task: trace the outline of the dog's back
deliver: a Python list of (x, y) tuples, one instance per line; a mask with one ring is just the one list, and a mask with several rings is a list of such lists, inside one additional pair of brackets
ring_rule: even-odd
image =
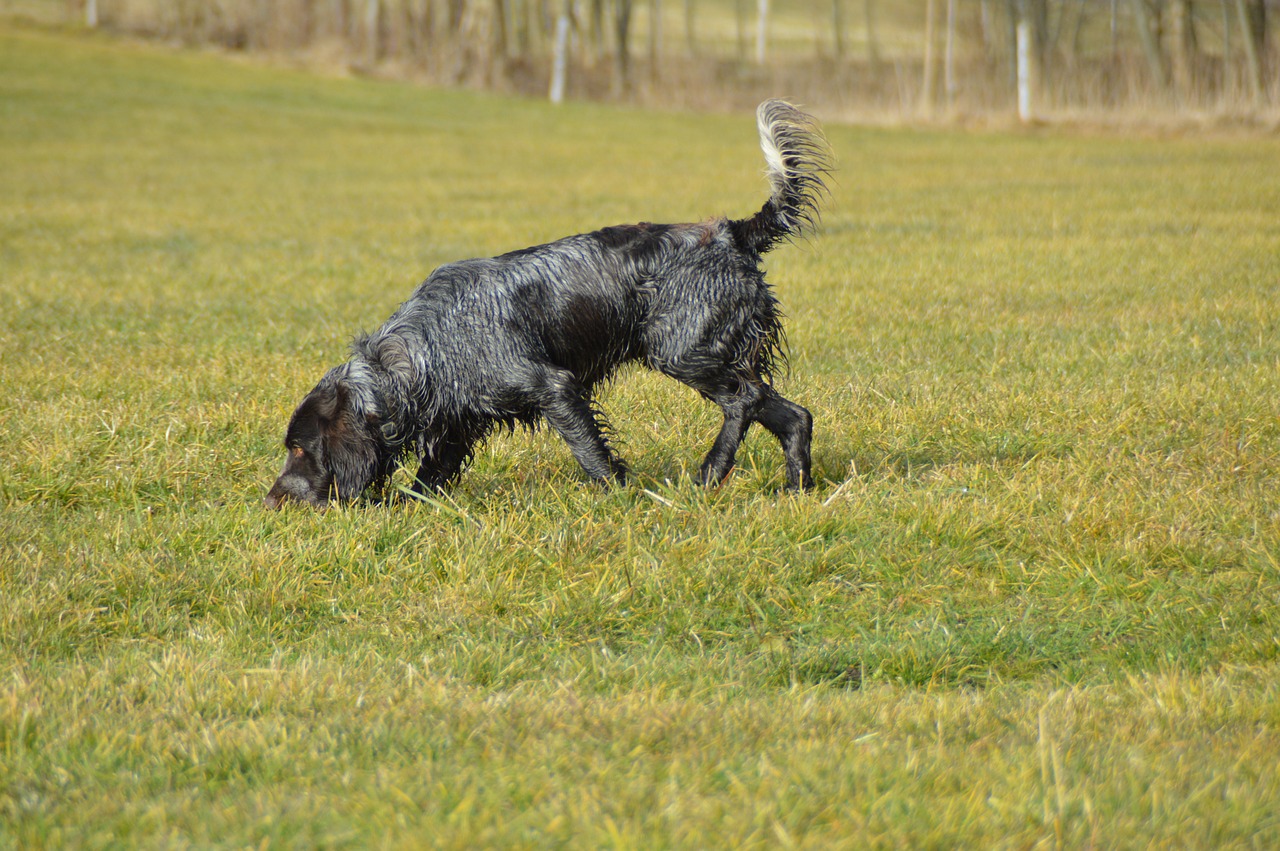
[(687, 339), (707, 322), (729, 341), (741, 338), (744, 325), (755, 324), (754, 337), (776, 343), (779, 332), (772, 296), (752, 262), (749, 269), (725, 219), (696, 224), (660, 225), (646, 223), (610, 227), (490, 258), (454, 262), (438, 268), (379, 330), (357, 343), (358, 351), (390, 372), (432, 376), (409, 389), (424, 396), (419, 403), (441, 412), (473, 413), (478, 409), (498, 420), (528, 420), (536, 416), (536, 405), (525, 392), (547, 365), (566, 370), (588, 391), (627, 361), (642, 360), (662, 372), (696, 341)]

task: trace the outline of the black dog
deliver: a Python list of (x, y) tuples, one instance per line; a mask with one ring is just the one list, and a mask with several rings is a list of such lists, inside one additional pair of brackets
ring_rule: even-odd
[(272, 509), (289, 499), (324, 507), (332, 499), (349, 500), (386, 481), (408, 453), (420, 457), (414, 490), (423, 493), (444, 487), (458, 475), (477, 444), (497, 425), (533, 424), (544, 417), (569, 445), (575, 458), (593, 479), (623, 481), (627, 471), (602, 434), (602, 419), (592, 402), (592, 389), (624, 363), (637, 360), (688, 385), (722, 408), (725, 421), (700, 470), (703, 484), (719, 484), (730, 472), (740, 442), (751, 422), (759, 422), (782, 442), (788, 489), (810, 488), (810, 411), (780, 396), (768, 381), (783, 351), (778, 305), (759, 267), (762, 254), (779, 242), (812, 229), (830, 169), (829, 150), (814, 119), (784, 101), (770, 100), (758, 107), (757, 118), (772, 196), (751, 218), (670, 225), (643, 224), (612, 227), (488, 259), (467, 260), (438, 268), (377, 332), (354, 341), (350, 361), (329, 371), (294, 411), (285, 436), (288, 459), (264, 501)]

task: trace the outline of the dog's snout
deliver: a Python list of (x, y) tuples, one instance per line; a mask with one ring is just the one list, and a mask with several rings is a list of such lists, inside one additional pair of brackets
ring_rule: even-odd
[(288, 502), (299, 499), (297, 494), (289, 487), (290, 483), (283, 474), (271, 487), (263, 500), (264, 507), (269, 510), (279, 510)]
[(327, 507), (328, 500), (319, 496), (298, 477), (285, 473), (273, 485), (263, 499), (263, 507), (268, 510), (279, 510), (292, 503), (305, 505), (322, 510)]

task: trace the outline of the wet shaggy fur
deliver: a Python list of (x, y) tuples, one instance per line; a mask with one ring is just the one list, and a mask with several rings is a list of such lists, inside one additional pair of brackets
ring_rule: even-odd
[(718, 219), (696, 224), (642, 224), (611, 227), (488, 259), (467, 260), (439, 267), (379, 330), (354, 341), (350, 361), (329, 371), (299, 405), (287, 426), (285, 467), (264, 501), (272, 509), (291, 499), (320, 507), (335, 499), (349, 500), (382, 485), (408, 455), (420, 459), (414, 489), (425, 494), (455, 480), (478, 443), (497, 426), (548, 422), (561, 436), (588, 475), (598, 481), (623, 481), (627, 470), (605, 438), (591, 390), (624, 363), (639, 361), (692, 387), (723, 409), (724, 423), (700, 470), (704, 484), (720, 483), (732, 469), (737, 448), (751, 423), (759, 423), (779, 439), (785, 456), (787, 488), (809, 489), (812, 418), (808, 410), (778, 394), (769, 381), (781, 354), (782, 333), (778, 305), (760, 270), (761, 255), (775, 245), (813, 229), (830, 164), (828, 148), (813, 118), (781, 100), (762, 103), (756, 115), (772, 194), (759, 212), (743, 220)]

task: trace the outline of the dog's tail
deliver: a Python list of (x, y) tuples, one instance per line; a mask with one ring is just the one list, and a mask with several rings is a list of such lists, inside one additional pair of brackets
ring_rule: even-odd
[(809, 233), (816, 228), (819, 217), (819, 203), (828, 193), (824, 180), (833, 170), (830, 148), (816, 120), (811, 116), (785, 101), (772, 99), (762, 103), (757, 109), (757, 121), (771, 195), (761, 210), (750, 218), (730, 222), (730, 228), (739, 245), (758, 254), (766, 252), (782, 241)]

